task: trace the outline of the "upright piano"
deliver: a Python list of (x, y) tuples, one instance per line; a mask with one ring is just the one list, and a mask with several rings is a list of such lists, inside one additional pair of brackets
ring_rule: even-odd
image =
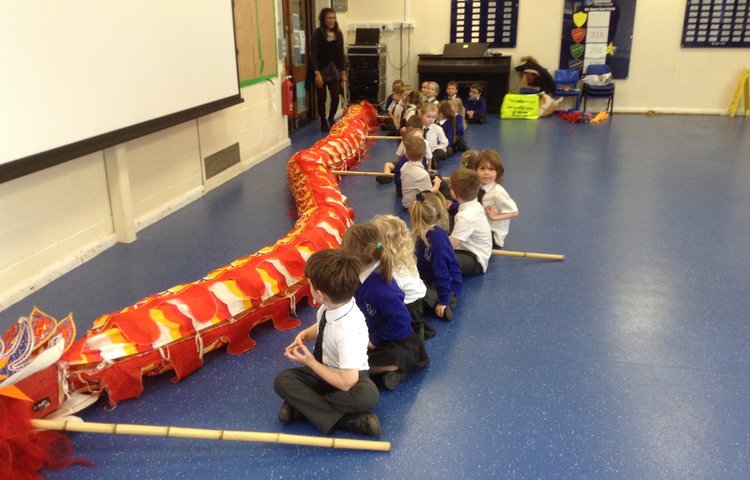
[(499, 113), (504, 96), (508, 92), (511, 56), (501, 55), (481, 56), (477, 57), (455, 56), (450, 56), (435, 54), (419, 54), (418, 69), (419, 83), (426, 81), (436, 81), (440, 86), (441, 90), (440, 95), (444, 93), (446, 84), (450, 81), (457, 81), (459, 88), (459, 95), (464, 99), (468, 98), (469, 86), (473, 83), (479, 83), (484, 85), (484, 95), (489, 113)]

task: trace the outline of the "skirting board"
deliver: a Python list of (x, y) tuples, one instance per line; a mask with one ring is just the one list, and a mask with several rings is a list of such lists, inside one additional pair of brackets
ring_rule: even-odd
[(48, 268), (29, 280), (8, 291), (2, 293), (0, 304), (0, 311), (2, 311), (48, 284), (111, 247), (117, 244), (116, 235), (112, 233), (98, 241), (80, 250), (74, 254), (53, 264)]

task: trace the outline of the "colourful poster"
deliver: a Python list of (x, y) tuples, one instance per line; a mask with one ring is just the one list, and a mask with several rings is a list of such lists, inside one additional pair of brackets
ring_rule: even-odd
[(584, 72), (589, 64), (610, 64), (615, 79), (628, 78), (636, 0), (565, 0), (559, 68), (571, 68)]

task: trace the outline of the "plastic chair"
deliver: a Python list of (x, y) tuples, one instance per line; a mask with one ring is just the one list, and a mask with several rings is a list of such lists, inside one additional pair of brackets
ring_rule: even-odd
[(555, 92), (555, 96), (559, 97), (576, 96), (576, 103), (575, 110), (580, 110), (581, 91), (578, 87), (579, 75), (579, 71), (575, 69), (559, 69), (554, 72)]
[(611, 69), (609, 65), (603, 64), (592, 64), (587, 67), (584, 79), (582, 94), (584, 101), (583, 111), (586, 111), (587, 100), (589, 97), (594, 98), (603, 98), (607, 99), (607, 111), (612, 116), (615, 91), (615, 85), (611, 81), (604, 85), (592, 85), (585, 82), (585, 77), (598, 75), (611, 74)]

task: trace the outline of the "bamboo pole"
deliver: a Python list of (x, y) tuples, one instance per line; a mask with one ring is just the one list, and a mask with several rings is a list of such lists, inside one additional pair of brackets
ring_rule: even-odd
[(565, 256), (560, 254), (548, 254), (544, 253), (524, 252), (504, 250), (500, 250), (492, 249), (492, 255), (507, 256), (520, 257), (534, 259), (554, 260), (561, 261), (565, 260)]
[(372, 136), (369, 135), (365, 138), (368, 140), (400, 140), (403, 138), (400, 136), (376, 136), (378, 135)]
[(345, 175), (358, 176), (374, 176), (393, 177), (394, 175), (393, 173), (377, 172), (363, 171), (341, 170), (331, 170), (331, 174), (340, 175), (347, 176)]
[(32, 419), (32, 427), (39, 429), (86, 433), (93, 433), (173, 437), (212, 440), (224, 440), (254, 442), (263, 442), (307, 446), (390, 452), (391, 443), (382, 441), (350, 439), (327, 437), (320, 437), (261, 432), (204, 429), (162, 426), (99, 423), (58, 420)]

